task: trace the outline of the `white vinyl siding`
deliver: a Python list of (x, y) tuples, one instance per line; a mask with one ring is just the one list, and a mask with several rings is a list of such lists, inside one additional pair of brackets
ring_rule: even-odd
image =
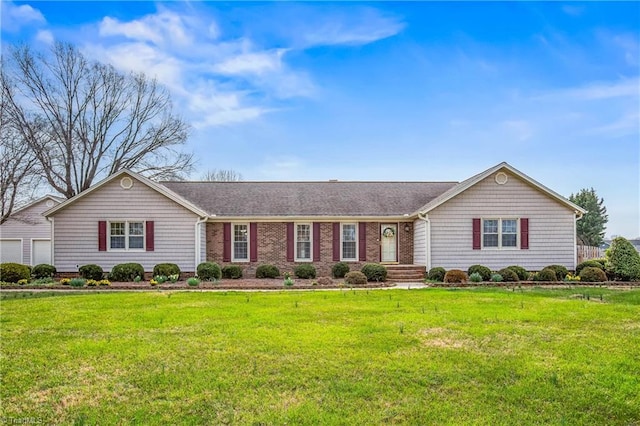
[[(551, 264), (561, 264), (573, 270), (575, 254), (574, 211), (529, 185), (514, 175), (509, 174), (508, 182), (503, 185), (496, 185), (493, 174), (440, 206), (429, 212), (431, 227), (431, 267), (457, 268), (465, 270), (472, 264), (481, 264), (495, 270), (511, 265), (519, 265), (529, 270), (539, 270)], [(525, 250), (520, 249), (519, 234), (516, 248), (505, 250), (473, 250), (473, 218), (501, 219), (529, 218), (529, 248)]]
[(237, 223), (232, 225), (232, 261), (237, 262), (237, 261), (244, 262), (249, 261), (249, 223), (237, 224)]
[[(120, 185), (120, 179), (114, 179), (55, 214), (54, 241), (55, 266), (59, 272), (77, 272), (76, 265), (82, 265), (91, 263), (100, 265), (105, 271), (110, 271), (115, 264), (130, 262), (140, 263), (146, 271), (151, 271), (156, 264), (165, 262), (176, 263), (182, 271), (191, 272), (195, 270), (196, 246), (194, 227), (198, 219), (197, 215), (134, 178), (134, 186), (126, 191)], [(154, 251), (139, 250), (131, 251), (118, 250), (98, 251), (98, 221), (154, 221)], [(109, 229), (107, 225), (107, 241), (109, 238)]]
[(23, 241), (19, 239), (2, 239), (0, 242), (0, 263), (23, 263)]
[(414, 245), (413, 252), (414, 258), (413, 262), (417, 265), (427, 265), (427, 257), (426, 234), (427, 228), (425, 220), (415, 220), (413, 224), (414, 238)]
[(295, 224), (295, 261), (312, 261), (312, 226), (309, 222), (304, 224)]
[(358, 228), (357, 223), (341, 223), (341, 260), (346, 261), (358, 261)]
[(35, 265), (32, 261), (32, 240), (51, 240), (51, 223), (41, 214), (52, 207), (46, 205), (49, 199), (44, 199), (10, 217), (7, 221), (0, 226), (0, 239), (5, 240), (22, 240), (21, 247), (21, 255), (18, 263)]

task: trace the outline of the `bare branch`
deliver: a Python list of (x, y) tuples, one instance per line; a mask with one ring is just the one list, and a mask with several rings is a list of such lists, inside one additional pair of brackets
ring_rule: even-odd
[(217, 170), (219, 169), (213, 169), (208, 171), (202, 176), (202, 180), (207, 181), (242, 181), (243, 179), (242, 175), (234, 170), (228, 169), (227, 170), (223, 169)]

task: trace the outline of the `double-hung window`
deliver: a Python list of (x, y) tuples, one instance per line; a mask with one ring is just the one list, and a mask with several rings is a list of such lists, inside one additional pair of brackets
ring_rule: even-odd
[(144, 250), (145, 232), (144, 222), (140, 221), (113, 221), (109, 223), (109, 250)]
[(233, 224), (233, 236), (232, 241), (233, 245), (232, 250), (233, 256), (232, 261), (249, 261), (249, 229), (248, 224)]
[(295, 261), (312, 261), (312, 239), (311, 224), (296, 224), (295, 237)]
[(357, 224), (353, 223), (345, 223), (341, 225), (341, 256), (342, 260), (357, 261)]
[(518, 219), (484, 219), (482, 228), (483, 234), (482, 239), (484, 248), (517, 248), (517, 241)]

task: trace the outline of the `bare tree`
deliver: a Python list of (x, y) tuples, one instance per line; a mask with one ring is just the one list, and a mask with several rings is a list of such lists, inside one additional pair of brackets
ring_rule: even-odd
[(2, 91), (0, 95), (0, 224), (5, 222), (18, 205), (22, 204), (32, 197), (38, 182), (38, 162), (13, 121), (7, 113), (7, 106), (5, 93), (9, 93), (13, 89), (4, 74), (0, 72), (0, 82), (2, 86)]
[(242, 175), (234, 170), (228, 169), (227, 170), (223, 169), (217, 170), (219, 169), (213, 169), (208, 171), (203, 175), (202, 180), (207, 181), (242, 181), (243, 179)]
[(44, 177), (55, 190), (69, 198), (90, 187), (95, 180), (125, 168), (141, 173), (153, 179), (178, 179), (193, 168), (193, 156), (180, 151), (187, 138), (189, 126), (172, 112), (172, 104), (168, 91), (143, 74), (123, 74), (111, 66), (89, 60), (71, 44), (56, 43), (48, 54), (34, 52), (26, 45), (12, 49), (9, 60), (3, 62), (3, 72), (14, 82), (16, 93), (7, 92), (7, 113), (23, 135), (26, 143), (37, 159)]

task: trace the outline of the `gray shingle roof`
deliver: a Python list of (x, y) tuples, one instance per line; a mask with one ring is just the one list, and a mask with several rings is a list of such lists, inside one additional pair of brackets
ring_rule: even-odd
[(400, 216), (413, 213), (433, 199), (453, 187), (458, 182), (221, 182), (170, 181), (161, 184), (212, 215), (222, 216)]

